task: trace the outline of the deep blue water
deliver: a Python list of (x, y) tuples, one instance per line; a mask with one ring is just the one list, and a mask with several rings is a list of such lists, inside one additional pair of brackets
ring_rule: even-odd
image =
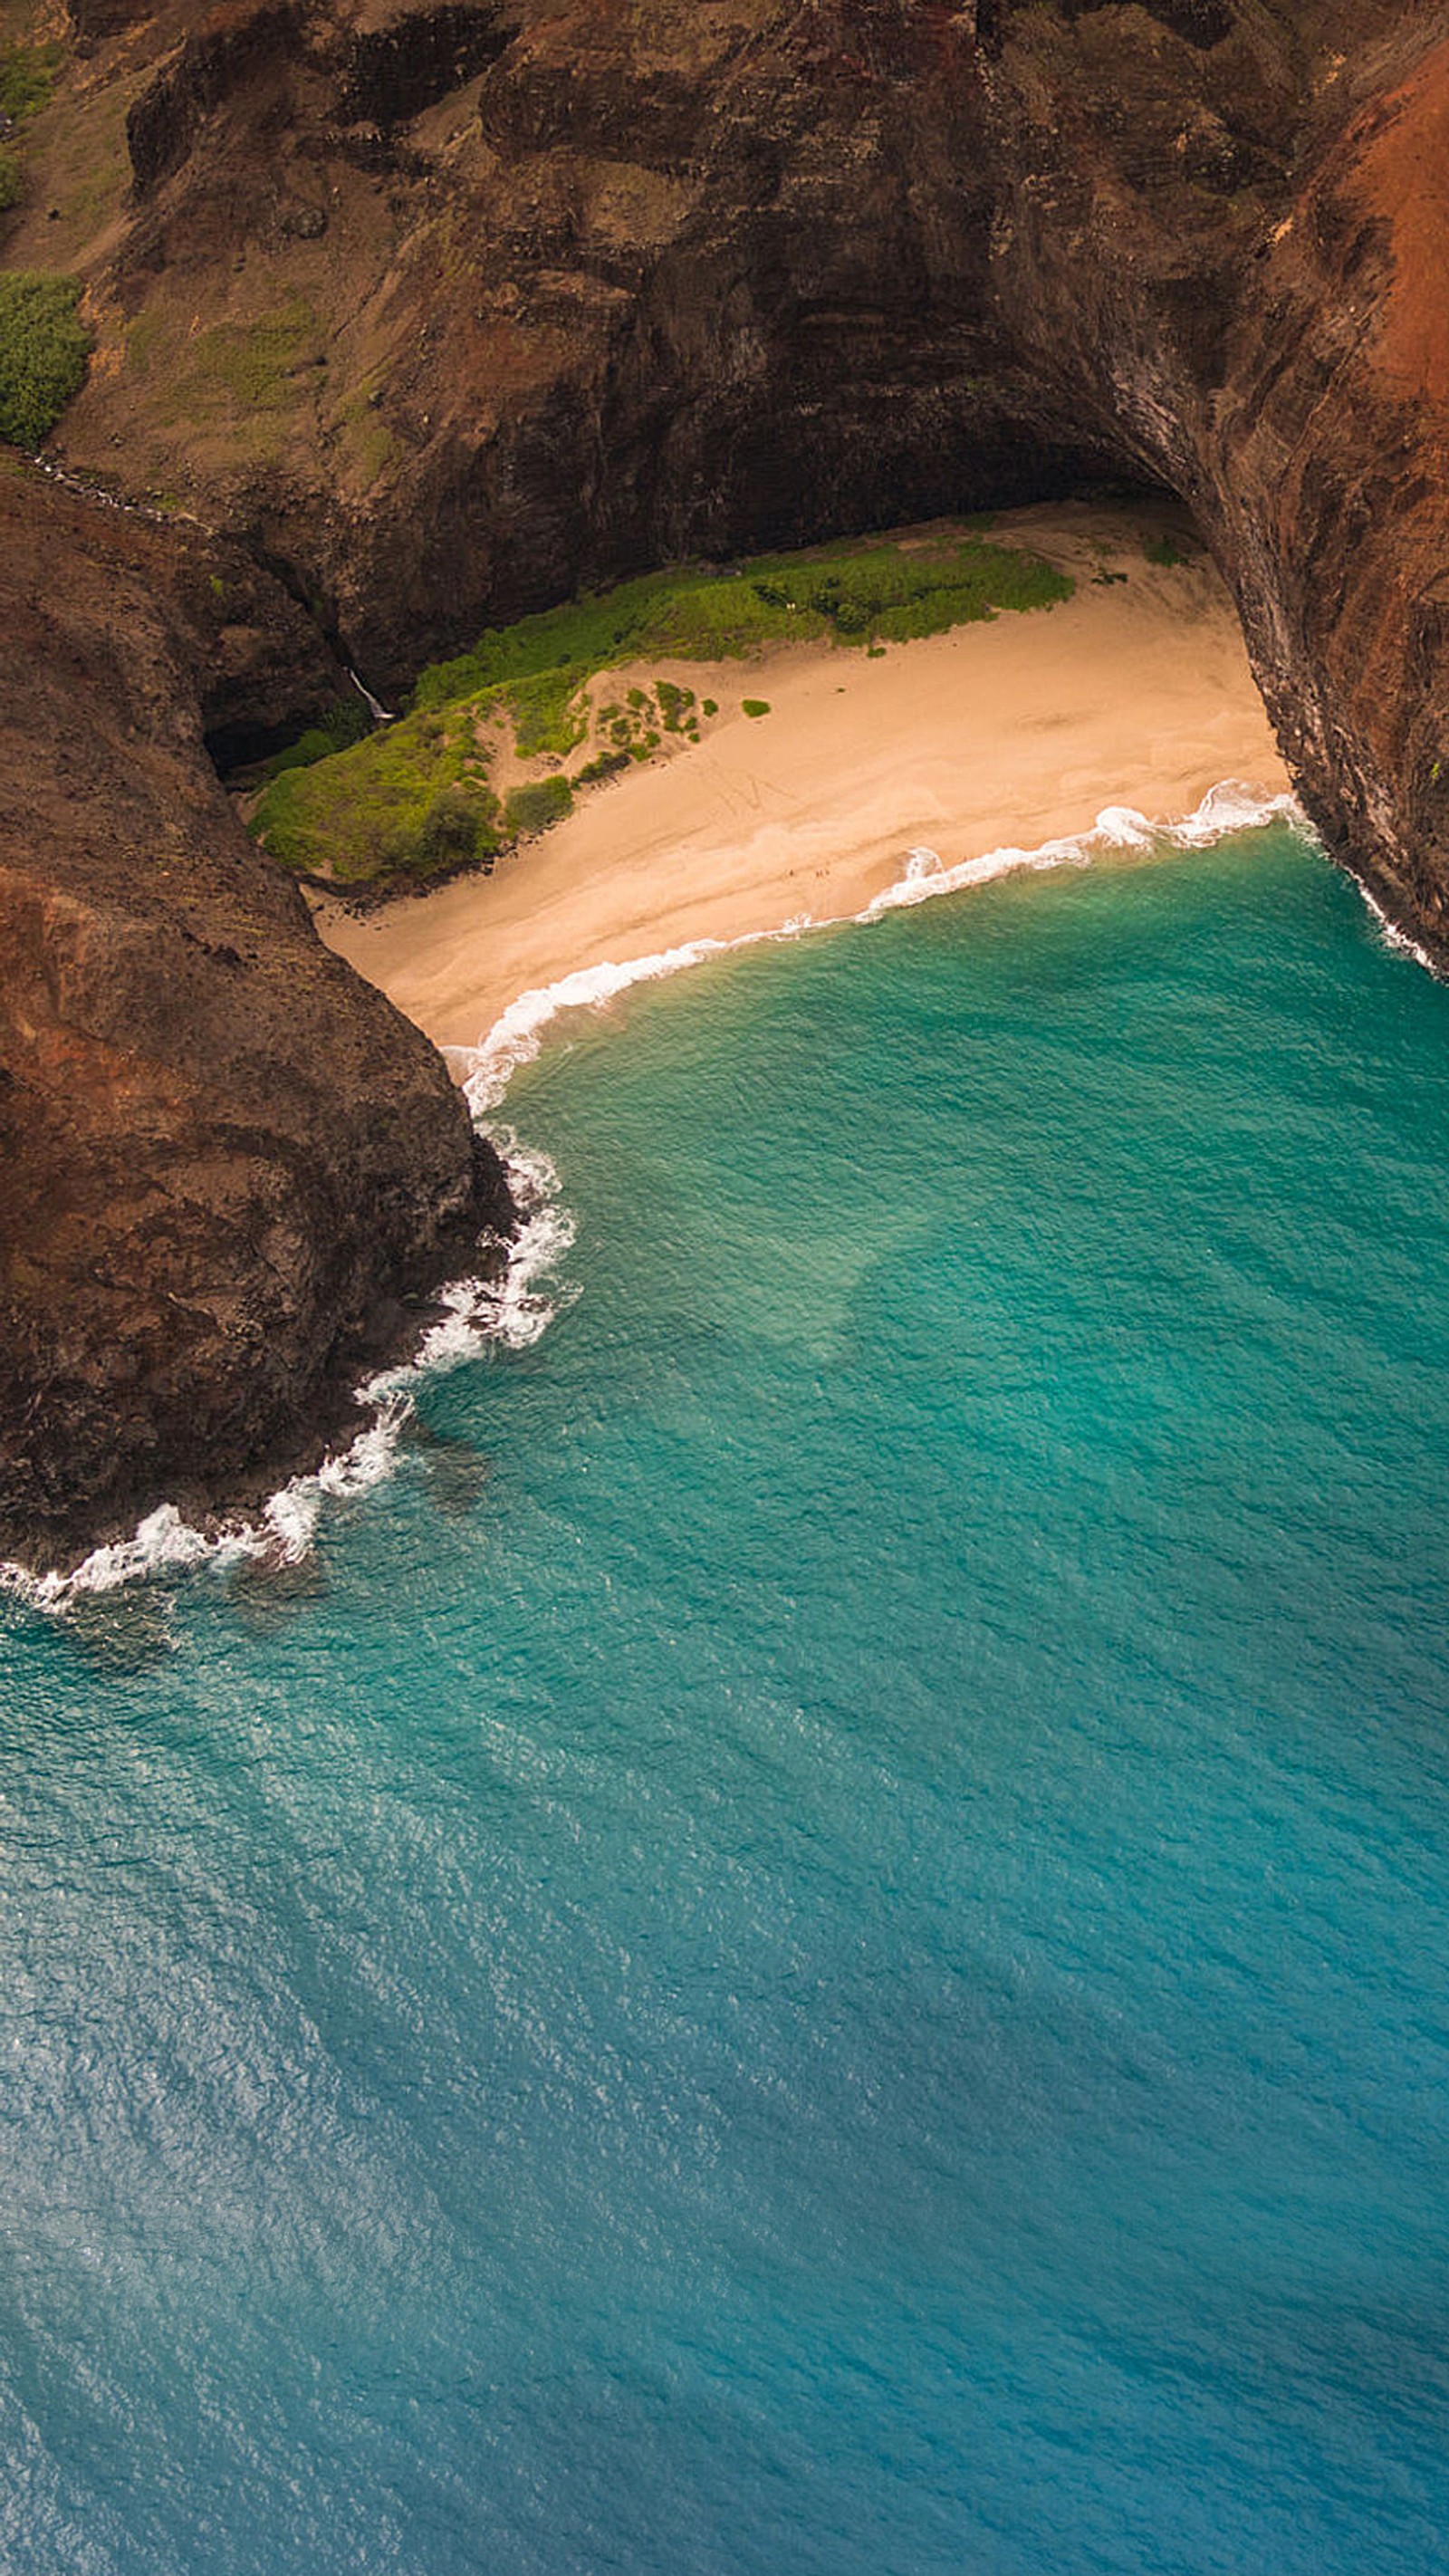
[(68, 1622), (0, 1612), (0, 2565), (17, 2576), (596, 2576), (1085, 2576), (1085, 2571), (1424, 2576), (1449, 2554), (1449, 994), (1380, 945), (1351, 887), (1279, 830), (1188, 858), (1023, 881), (697, 971), (566, 1033), (514, 1087), (508, 1114), (557, 1160), (579, 1231), (547, 1336), (433, 1384), (397, 1480), (325, 1521), (315, 1562), (291, 1577), (213, 1572), (87, 1604)]

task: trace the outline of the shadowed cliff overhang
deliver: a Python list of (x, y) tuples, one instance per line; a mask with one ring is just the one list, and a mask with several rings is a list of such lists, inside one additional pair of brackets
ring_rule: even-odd
[[(59, 971), (97, 1024), (19, 1048), (9, 1099), (36, 1247), (15, 1279), (10, 1357), (11, 1493), (38, 1515), (62, 1513), (67, 1457), (100, 1507), (151, 1490), (202, 1414), (240, 1457), (246, 1419), (295, 1416), (338, 1340), (329, 1299), (361, 1319), (474, 1192), (464, 1131), (438, 1064), (316, 966), (306, 932), (218, 799), (200, 748), (264, 741), (342, 686), (338, 647), (381, 690), (487, 627), (633, 570), (1049, 495), (1111, 476), (1168, 487), (1187, 501), (1235, 592), (1258, 679), (1308, 809), (1400, 923), (1449, 959), (1449, 9), (1421, 0), (629, 0), (395, 7), (373, 0), (231, 0), (209, 11), (75, 0), (88, 54), (35, 136), (129, 137), (91, 215), (54, 158), (56, 233), (40, 196), (11, 217), (15, 264), (73, 264), (96, 317), (96, 361), (59, 434), (67, 465), (160, 509), (113, 598), (94, 572), (108, 545), (29, 486), (10, 643), (48, 589), (65, 614), (16, 664), (12, 775), (33, 808), (15, 899), (39, 1030)], [(121, 1303), (98, 1340), (92, 1235), (126, 1184), (136, 1225), (106, 1240)], [(75, 1044), (89, 1066), (90, 1201), (66, 1199)], [(237, 1136), (234, 1085), (204, 1066), (208, 1014), (229, 1035), (256, 1118)], [(171, 1130), (211, 1179), (189, 1215), (166, 1181)], [(112, 1038), (156, 1033), (144, 1079)], [(146, 872), (145, 936), (116, 868)], [(290, 1332), (283, 1364), (264, 1345), (274, 1312)]]

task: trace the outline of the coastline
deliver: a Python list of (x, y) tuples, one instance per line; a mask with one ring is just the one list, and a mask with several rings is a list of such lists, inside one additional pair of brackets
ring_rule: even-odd
[[(731, 946), (879, 913), (1023, 866), (1147, 853), (1159, 832), (1183, 845), (1206, 842), (1291, 803), (1290, 781), (1267, 724), (1229, 595), (1205, 556), (1162, 567), (1143, 552), (1155, 517), (1056, 505), (1015, 514), (1001, 527), (1075, 572), (1074, 597), (1046, 611), (1012, 614), (890, 649), (881, 660), (827, 645), (782, 647), (746, 663), (663, 665), (724, 710), (699, 748), (676, 745), (588, 797), (571, 818), (497, 866), (358, 915), (326, 900), (316, 908), (320, 934), (450, 1054), (477, 1117), (492, 1109), (558, 1009), (600, 1003), (633, 982)], [(495, 1338), (518, 1347), (538, 1337), (555, 1308), (545, 1280), (572, 1233), (547, 1156), (525, 1154), (514, 1176), (526, 1183), (525, 1227), (499, 1282), (459, 1278), (411, 1363), (379, 1371), (356, 1388), (357, 1429), (312, 1472), (293, 1476), (256, 1511), (191, 1523), (170, 1503), (63, 1574), (0, 1566), (0, 1589), (56, 1612), (81, 1595), (210, 1562), (296, 1563), (307, 1554), (324, 1503), (360, 1493), (390, 1475), (417, 1381)], [(763, 692), (771, 715), (746, 718), (738, 701)]]
[[(948, 874), (1001, 850), (1032, 851), (1090, 834), (1105, 809), (1130, 809), (1156, 826), (1191, 815), (1224, 779), (1268, 802), (1291, 786), (1249, 667), (1232, 599), (1206, 555), (1163, 566), (1145, 554), (1159, 514), (1064, 504), (1011, 513), (993, 533), (1028, 544), (1076, 576), (1074, 597), (1048, 610), (1016, 613), (889, 649), (881, 659), (826, 644), (780, 648), (748, 663), (658, 665), (722, 707), (699, 747), (677, 746), (587, 796), (570, 819), (501, 861), (492, 876), (467, 876), (360, 916), (327, 899), (316, 907), (319, 933), (445, 1050), (473, 1050), (524, 997), (675, 951), (733, 943), (864, 913), (930, 854)], [(768, 716), (744, 716), (739, 700), (751, 691), (768, 698)]]

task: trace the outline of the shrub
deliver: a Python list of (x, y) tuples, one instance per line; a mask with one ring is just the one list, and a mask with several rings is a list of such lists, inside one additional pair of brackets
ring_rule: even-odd
[(11, 148), (0, 146), (0, 213), (11, 211), (20, 203), (24, 191), (23, 168), (19, 157)]
[(747, 698), (742, 701), (742, 711), (747, 718), (760, 718), (768, 715), (772, 710), (769, 702), (753, 698)]
[(583, 666), (568, 664), (536, 673), (508, 687), (507, 702), (514, 721), (516, 750), (525, 759), (545, 754), (563, 757), (578, 746), (588, 729), (587, 709), (578, 701), (580, 689), (589, 672)]
[(568, 816), (573, 807), (573, 790), (565, 776), (557, 775), (518, 787), (507, 798), (504, 817), (505, 829), (511, 837), (540, 832)]
[(448, 854), (460, 835), (445, 815), (428, 835), (435, 809), (450, 790), (458, 790), (478, 816), (479, 832), (474, 858), (496, 846), (497, 801), (480, 780), (464, 781), (464, 771), (476, 769), (476, 745), (471, 729), (460, 726), (457, 740), (426, 741), (416, 718), (376, 729), (353, 747), (307, 766), (288, 767), (270, 781), (252, 816), (250, 830), (284, 866), (342, 883), (358, 884), (400, 872), (424, 874), (456, 861)]
[(1147, 560), (1156, 567), (1169, 569), (1180, 567), (1190, 559), (1170, 534), (1162, 534), (1148, 539), (1144, 549)]
[(655, 687), (664, 730), (673, 733), (681, 732), (689, 719), (695, 704), (694, 692), (662, 678)]
[(0, 439), (31, 450), (40, 445), (84, 380), (90, 340), (78, 317), (80, 285), (76, 279), (16, 271), (0, 274)]
[(573, 783), (577, 786), (595, 783), (620, 774), (631, 766), (631, 756), (627, 750), (602, 750), (578, 771)]
[(427, 873), (474, 863), (481, 853), (492, 800), (461, 786), (443, 790), (428, 808), (419, 831), (414, 864)]

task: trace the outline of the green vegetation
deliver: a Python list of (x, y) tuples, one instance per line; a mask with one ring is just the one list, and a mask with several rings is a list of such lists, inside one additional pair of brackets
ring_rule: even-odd
[(341, 404), (336, 418), (343, 437), (346, 464), (361, 490), (370, 490), (397, 455), (396, 440), (375, 409), (372, 397), (376, 381), (367, 388), (355, 391)]
[(264, 450), (286, 426), (287, 416), (325, 381), (325, 337), (316, 313), (301, 295), (290, 292), (273, 311), (247, 320), (226, 320), (181, 336), (159, 313), (142, 313), (131, 326), (126, 341), (126, 368), (153, 392), (155, 415), (163, 425), (203, 434), (242, 435)]
[[(903, 543), (875, 540), (763, 558), (726, 571), (695, 567), (649, 575), (485, 633), (472, 649), (422, 673), (407, 717), (351, 748), (323, 747), (317, 730), (277, 760), (251, 829), (284, 864), (346, 883), (405, 873), (424, 877), (469, 858), (489, 858), (503, 841), (547, 828), (570, 810), (575, 788), (616, 775), (673, 741), (693, 744), (719, 704), (672, 679), (633, 683), (591, 713), (588, 684), (598, 675), (631, 663), (743, 659), (769, 644), (818, 638), (871, 651), (1010, 609), (1042, 608), (1071, 595), (1072, 581), (1040, 558), (971, 533)], [(502, 811), (485, 782), (481, 737), (501, 721), (511, 727), (519, 759), (561, 761), (587, 742), (592, 750), (572, 781), (559, 771), (514, 786)], [(252, 341), (247, 364), (276, 362), (304, 338), (301, 307), (275, 348)], [(746, 715), (768, 716), (769, 701), (747, 697)]]
[(598, 723), (606, 748), (617, 755), (617, 766), (646, 759), (659, 747), (664, 731), (673, 731), (697, 740), (697, 724), (684, 711), (685, 700), (693, 707), (693, 693), (681, 690), (666, 681), (657, 684), (657, 695), (637, 685), (631, 687), (623, 704), (610, 703), (599, 710)]
[(283, 408), (294, 396), (293, 378), (299, 368), (316, 361), (320, 334), (315, 315), (300, 296), (292, 296), (281, 311), (246, 324), (219, 324), (196, 335), (192, 345), (196, 374), (215, 383), (235, 404), (248, 410)]
[(1168, 534), (1163, 533), (1148, 539), (1144, 549), (1147, 561), (1157, 567), (1170, 569), (1185, 565), (1190, 559), (1186, 551)]
[(423, 878), (460, 863), (490, 857), (500, 847), (498, 801), (487, 785), (471, 724), (448, 730), (434, 718), (412, 717), (372, 733), (352, 748), (303, 767), (283, 768), (266, 788), (253, 815), (251, 830), (284, 865), (348, 885), (402, 874)]
[(84, 380), (90, 341), (78, 317), (80, 285), (76, 279), (16, 271), (0, 273), (0, 439), (28, 449), (38, 448)]
[(660, 721), (665, 732), (697, 740), (699, 735), (699, 726), (694, 692), (667, 680), (661, 680), (655, 685)]
[(47, 105), (63, 55), (59, 44), (32, 45), (12, 43), (0, 46), (0, 114), (19, 124)]
[(627, 750), (605, 749), (600, 752), (577, 772), (573, 783), (576, 787), (601, 782), (617, 775), (632, 766), (632, 756)]
[(588, 727), (588, 711), (579, 694), (590, 672), (578, 665), (572, 664), (545, 670), (512, 685), (506, 692), (506, 703), (514, 720), (516, 749), (522, 759), (544, 755), (564, 757), (584, 740)]
[[(324, 716), (319, 725), (306, 730), (297, 741), (272, 757), (266, 765), (266, 774), (270, 779), (293, 769), (308, 767), (364, 740), (372, 730), (369, 715), (360, 697), (337, 702)], [(221, 596), (225, 587), (217, 575), (209, 577), (214, 594)]]
[(967, 537), (907, 547), (878, 541), (765, 558), (728, 572), (693, 569), (653, 574), (485, 633), (471, 651), (425, 669), (414, 692), (415, 707), (437, 707), (487, 687), (557, 674), (557, 686), (630, 661), (738, 659), (768, 643), (833, 636), (839, 643), (927, 635), (1007, 609), (1042, 607), (1071, 595), (1072, 581), (1037, 556)]
[(440, 793), (427, 808), (419, 831), (416, 852), (416, 872), (427, 874), (475, 863), (481, 857), (491, 857), (497, 846), (496, 832), (497, 800), (488, 791), (479, 789), (475, 782), (468, 781)]
[(0, 213), (12, 211), (20, 202), (24, 192), (23, 166), (17, 153), (6, 146), (0, 146)]
[(565, 818), (573, 809), (573, 789), (568, 779), (561, 775), (552, 775), (516, 788), (507, 799), (504, 816), (506, 833), (511, 837), (544, 831), (552, 824)]
[(836, 549), (805, 557), (783, 557), (750, 568), (752, 587), (770, 607), (795, 619), (814, 619), (816, 632), (832, 629), (837, 642), (906, 641), (991, 616), (997, 609), (1018, 610), (1048, 606), (1072, 593), (1072, 581), (1039, 557), (972, 538), (917, 546), (873, 545)]

